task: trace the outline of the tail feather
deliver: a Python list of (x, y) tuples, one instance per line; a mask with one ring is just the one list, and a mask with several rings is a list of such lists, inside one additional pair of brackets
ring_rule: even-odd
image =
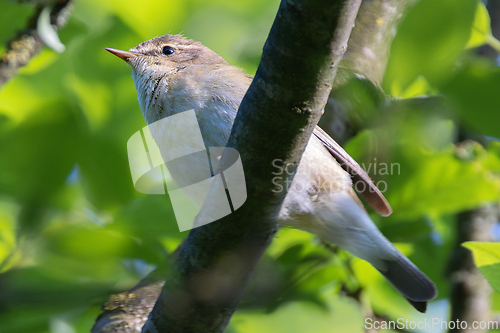
[(311, 220), (309, 224), (299, 224), (299, 228), (319, 235), (324, 239), (337, 245), (354, 255), (371, 263), (419, 312), (426, 312), (426, 302), (435, 298), (437, 294), (437, 289), (432, 281), (390, 243), (378, 229), (358, 201), (354, 193), (344, 192), (331, 195), (330, 200), (315, 208), (316, 218)]
[(398, 253), (397, 253), (394, 260), (384, 260), (384, 270), (376, 267), (389, 282), (420, 312), (425, 312), (427, 301), (434, 299), (437, 295), (437, 289), (433, 282), (410, 261), (405, 257)]

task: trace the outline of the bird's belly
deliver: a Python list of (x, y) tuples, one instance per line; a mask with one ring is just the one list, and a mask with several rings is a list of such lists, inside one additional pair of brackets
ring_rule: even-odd
[(343, 193), (351, 190), (351, 177), (340, 166), (336, 161), (318, 140), (313, 135), (307, 145), (293, 180), (289, 186), (284, 185), (283, 188), (287, 188), (288, 192), (280, 212), (280, 223), (289, 225), (293, 225), (294, 221), (298, 219), (303, 219), (305, 215), (313, 214), (317, 206), (321, 205), (323, 201), (328, 200), (336, 193)]

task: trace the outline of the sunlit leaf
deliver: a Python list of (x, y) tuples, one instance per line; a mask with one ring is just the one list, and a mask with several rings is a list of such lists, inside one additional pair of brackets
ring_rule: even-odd
[(421, 76), (418, 76), (408, 87), (404, 92), (400, 94), (398, 93), (396, 94), (404, 98), (411, 98), (413, 97), (426, 95), (430, 94), (431, 90), (431, 88), (425, 77)]
[(433, 87), (439, 86), (450, 74), (456, 60), (465, 47), (470, 36), (477, 0), (465, 0), (461, 1), (449, 0), (436, 1), (432, 0), (423, 0), (418, 2), (408, 13), (401, 23), (391, 48), (391, 53), (383, 83), (384, 90), (391, 95), (397, 95), (405, 91), (410, 84), (419, 76), (423, 76)]
[(93, 0), (87, 5), (91, 8), (101, 8), (118, 16), (141, 36), (145, 40), (171, 32), (176, 33), (179, 31), (169, 31), (172, 27), (179, 24), (185, 18), (185, 3), (171, 0), (159, 2), (152, 0), (141, 1), (140, 6), (135, 2), (130, 0), (124, 1), (114, 0), (103, 2)]
[(500, 292), (500, 243), (482, 242), (467, 242), (462, 245), (472, 251), (474, 258), (474, 262), (481, 272), (496, 291)]
[(480, 46), (486, 43), (488, 35), (491, 35), (491, 30), (490, 19), (488, 11), (484, 3), (478, 0), (470, 38), (465, 48), (471, 48)]
[(327, 299), (328, 310), (326, 311), (310, 303), (304, 302), (289, 303), (276, 311), (269, 315), (264, 315), (260, 312), (254, 311), (246, 311), (238, 312), (234, 315), (227, 332), (249, 333), (260, 332), (282, 332), (297, 333), (310, 332), (312, 327), (318, 332), (329, 332), (334, 328), (337, 332), (363, 333), (363, 320), (360, 307), (356, 302), (346, 297), (336, 297), (326, 289), (323, 297)]
[(58, 54), (48, 49), (44, 49), (34, 58), (30, 62), (28, 66), (22, 68), (22, 73), (27, 75), (31, 75), (37, 73), (42, 70), (53, 64), (58, 58)]
[(14, 216), (15, 208), (13, 205), (9, 205), (5, 203), (0, 202), (0, 274), (11, 267), (10, 266), (17, 260), (15, 253), (17, 244), (15, 228), (15, 214)]

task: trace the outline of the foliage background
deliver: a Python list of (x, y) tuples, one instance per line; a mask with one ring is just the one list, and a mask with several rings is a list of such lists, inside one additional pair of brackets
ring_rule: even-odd
[[(179, 33), (201, 42), (250, 74), (255, 72), (264, 43), (280, 1), (257, 0), (247, 1), (212, 0), (155, 1), (77, 0), (67, 25), (58, 32), (67, 49), (62, 55), (46, 48), (0, 90), (0, 295), (0, 332), (66, 333), (89, 332), (109, 294), (129, 289), (168, 253), (173, 251), (187, 233), (179, 233), (167, 196), (140, 195), (133, 188), (128, 168), (126, 141), (144, 125), (129, 70), (123, 62), (104, 51), (104, 47), (128, 49), (145, 40), (168, 33)], [(422, 0), (408, 13), (395, 39), (383, 85), (384, 92), (396, 98), (387, 103), (376, 103), (367, 88), (354, 79), (341, 88), (354, 110), (350, 117), (360, 132), (345, 145), (353, 157), (370, 169), (374, 180), (388, 186), (385, 193), (395, 212), (388, 218), (373, 217), (383, 232), (437, 284), (440, 295), (431, 305), (425, 318), (447, 318), (449, 282), (444, 272), (455, 238), (455, 213), (499, 201), (500, 165), (500, 73), (495, 62), (476, 55), (476, 47), (488, 42), (488, 16), (476, 0)], [(232, 320), (227, 332), (363, 332), (363, 307), (346, 294), (361, 289), (361, 303), (395, 319), (423, 320), (370, 265), (339, 250), (335, 256), (308, 233), (282, 229), (263, 259), (247, 298)], [(4, 45), (24, 25), (34, 10), (30, 4), (6, 1), (0, 2), (0, 39)], [(426, 103), (425, 95), (444, 95), (449, 103)], [(480, 141), (456, 146), (466, 132)], [(390, 175), (380, 170), (382, 162), (399, 166)], [(497, 293), (492, 299), (493, 310), (500, 310)]]

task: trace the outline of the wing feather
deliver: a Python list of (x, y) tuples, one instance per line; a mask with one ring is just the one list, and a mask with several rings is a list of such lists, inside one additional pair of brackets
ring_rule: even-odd
[(392, 208), (384, 196), (372, 181), (370, 177), (348, 153), (323, 130), (320, 127), (316, 126), (313, 133), (322, 143), (325, 147), (337, 161), (341, 166), (345, 170), (352, 176), (354, 184), (361, 182), (365, 184), (363, 187), (363, 191), (360, 191), (359, 186), (355, 186), (355, 188), (362, 197), (382, 216), (389, 216), (392, 212)]

